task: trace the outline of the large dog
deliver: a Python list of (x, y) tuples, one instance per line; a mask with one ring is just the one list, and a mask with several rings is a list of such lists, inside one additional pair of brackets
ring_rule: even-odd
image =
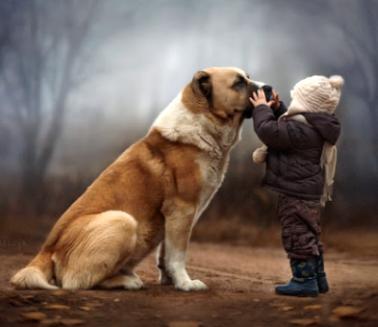
[(156, 119), (147, 135), (129, 148), (97, 178), (58, 220), (38, 254), (29, 264), (14, 275), (10, 282), (17, 288), (26, 289), (32, 288), (53, 289), (60, 287), (67, 289), (88, 289), (92, 287), (138, 289), (144, 285), (133, 269), (144, 257), (159, 245), (157, 264), (160, 271), (160, 283), (173, 284), (177, 289), (185, 291), (203, 290), (208, 287), (199, 280), (192, 280), (186, 271), (185, 260), (191, 230), (221, 184), (228, 165), (230, 149), (238, 142), (243, 119), (250, 108), (249, 97), (257, 88), (245, 72), (236, 68), (214, 67), (197, 72), (192, 80)]

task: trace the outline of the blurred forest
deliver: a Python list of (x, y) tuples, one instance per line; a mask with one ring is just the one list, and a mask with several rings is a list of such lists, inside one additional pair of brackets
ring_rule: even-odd
[[(324, 219), (328, 227), (378, 228), (378, 130), (378, 55), (378, 0), (357, 1), (353, 0), (233, 0), (154, 0), (107, 1), (85, 0), (1, 0), (0, 6), (0, 231), (9, 235), (23, 227), (26, 233), (42, 234), (76, 197), (80, 195), (96, 176), (126, 148), (146, 133), (152, 121), (199, 69), (210, 66), (237, 66), (249, 72), (252, 78), (273, 84), (284, 100), (289, 101), (289, 90), (298, 80), (312, 74), (342, 74), (346, 81), (343, 97), (337, 113), (342, 122), (342, 136), (339, 144), (339, 157), (334, 202), (326, 207)], [(252, 164), (251, 152), (259, 143), (252, 129), (251, 121), (244, 121), (243, 140), (234, 150), (230, 167), (223, 186), (200, 221), (196, 238), (231, 240), (236, 237), (254, 237), (249, 231), (255, 227), (269, 231), (275, 224), (275, 196), (260, 187), (263, 168)]]

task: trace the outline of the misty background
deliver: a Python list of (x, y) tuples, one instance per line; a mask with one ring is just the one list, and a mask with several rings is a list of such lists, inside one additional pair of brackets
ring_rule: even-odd
[[(77, 196), (81, 194), (94, 178), (126, 148), (145, 134), (158, 114), (191, 79), (196, 71), (209, 66), (237, 66), (247, 71), (253, 79), (269, 83), (277, 89), (284, 101), (289, 102), (289, 90), (298, 80), (313, 74), (343, 74), (346, 82), (337, 115), (342, 123), (342, 135), (338, 145), (339, 152), (334, 200), (325, 210), (324, 220), (326, 227), (377, 227), (378, 163), (378, 101), (378, 0), (332, 0), (233, 0), (162, 0), (106, 1), (84, 0), (1, 0), (0, 6), (0, 229), (5, 233), (12, 233), (24, 226), (28, 234), (44, 232)], [(248, 119), (244, 124), (242, 142), (234, 149), (230, 166), (224, 184), (201, 219), (195, 237), (218, 240), (255, 237), (251, 230), (270, 230), (275, 224), (275, 195), (259, 187), (264, 168), (252, 163), (251, 152), (260, 144)]]

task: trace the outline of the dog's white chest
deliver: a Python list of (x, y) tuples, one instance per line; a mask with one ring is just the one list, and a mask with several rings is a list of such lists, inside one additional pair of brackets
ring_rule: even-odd
[(229, 159), (229, 154), (224, 158), (219, 159), (217, 158), (211, 158), (206, 155), (202, 155), (198, 158), (197, 162), (199, 166), (202, 179), (202, 186), (199, 198), (199, 201), (195, 218), (194, 223), (195, 224), (221, 185), (226, 171)]

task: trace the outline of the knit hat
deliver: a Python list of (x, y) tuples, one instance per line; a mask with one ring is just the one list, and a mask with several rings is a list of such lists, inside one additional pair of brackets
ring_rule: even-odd
[(334, 113), (339, 102), (341, 94), (341, 90), (345, 80), (340, 75), (335, 75), (328, 78), (324, 76), (314, 75), (315, 76), (308, 77), (298, 82), (291, 91), (291, 95), (292, 101), (289, 106), (287, 114), (292, 115), (301, 112), (322, 112), (331, 114)]

